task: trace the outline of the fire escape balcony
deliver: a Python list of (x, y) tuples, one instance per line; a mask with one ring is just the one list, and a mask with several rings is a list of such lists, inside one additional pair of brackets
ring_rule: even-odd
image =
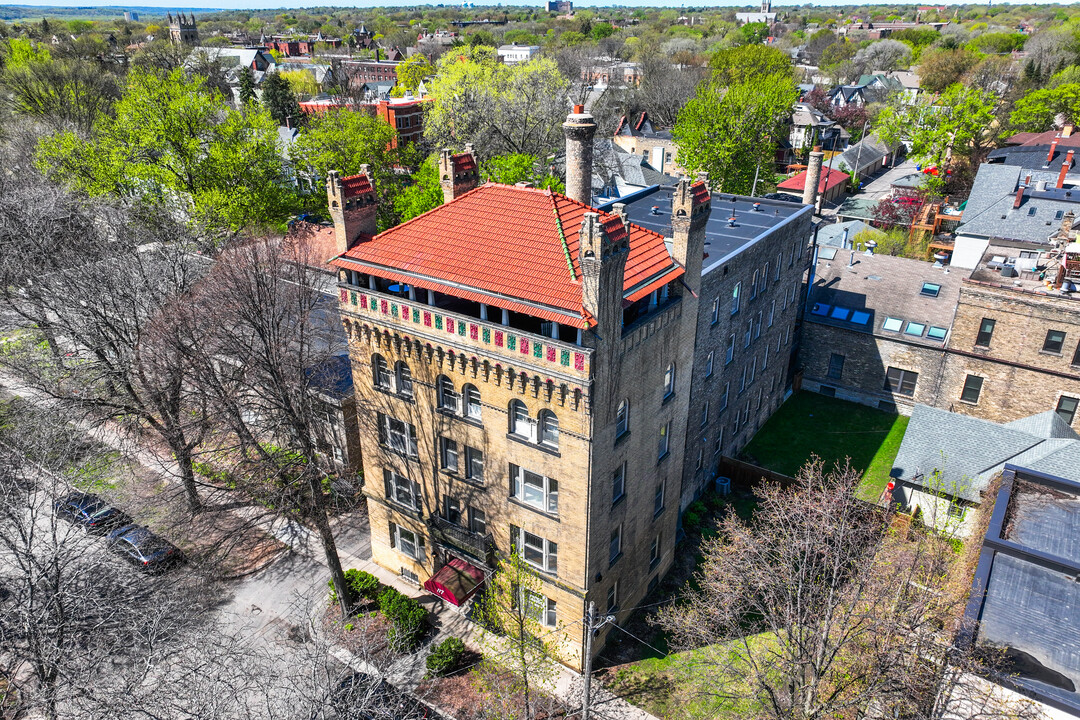
[(494, 558), (495, 544), (492, 534), (480, 534), (450, 522), (434, 514), (427, 521), (435, 540), (452, 554), (464, 553), (464, 559), (473, 564), (479, 564), (490, 570), (494, 568)]

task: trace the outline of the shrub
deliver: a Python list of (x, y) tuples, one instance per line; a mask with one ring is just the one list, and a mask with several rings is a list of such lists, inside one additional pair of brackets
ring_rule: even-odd
[[(349, 570), (346, 574), (350, 587), (358, 596), (371, 600), (376, 600), (382, 586), (376, 577), (370, 573), (362, 571)], [(356, 573), (351, 576), (350, 573)]]
[(438, 644), (427, 657), (426, 666), (429, 674), (433, 677), (439, 677), (447, 675), (458, 667), (465, 651), (464, 643), (458, 638), (450, 637)]
[(690, 504), (683, 515), (683, 526), (686, 532), (690, 534), (695, 534), (699, 532), (704, 521), (708, 511), (704, 503), (698, 500)]
[[(346, 584), (354, 593), (359, 592), (357, 586), (360, 581), (361, 576), (364, 575), (375, 578), (368, 573), (353, 569), (349, 569), (344, 572), (345, 580)], [(330, 604), (337, 604), (339, 600), (336, 588), (332, 578), (327, 582), (330, 589)]]
[(420, 642), (426, 628), (427, 612), (419, 602), (402, 594), (394, 588), (385, 585), (379, 592), (377, 600), (380, 611), (393, 625), (388, 634), (388, 640), (393, 648), (400, 651), (409, 651), (415, 649)]

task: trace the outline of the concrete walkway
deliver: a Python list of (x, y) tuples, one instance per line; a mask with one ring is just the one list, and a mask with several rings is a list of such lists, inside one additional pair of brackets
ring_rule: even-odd
[[(221, 612), (256, 637), (265, 637), (285, 627), (307, 620), (302, 614), (312, 601), (326, 596), (328, 574), (324, 552), (317, 534), (291, 519), (263, 512), (253, 506), (238, 506), (227, 511), (243, 518), (248, 527), (276, 538), (291, 549), (247, 577), (231, 582), (232, 597)], [(331, 524), (343, 568), (367, 571), (384, 583), (419, 601), (428, 611), (433, 645), (450, 636), (459, 637), (475, 652), (500, 644), (458, 609), (371, 561), (370, 535), (366, 512), (352, 512), (333, 518)], [(134, 442), (110, 423), (94, 424), (84, 422), (77, 425), (92, 438), (116, 450), (178, 489), (180, 482), (179, 467), (170, 456), (165, 456), (148, 443)], [(657, 720), (652, 715), (612, 694), (593, 682), (593, 714), (614, 720)], [(426, 651), (407, 656), (387, 672), (387, 681), (403, 690), (414, 691), (425, 675)], [(583, 691), (583, 676), (561, 665), (550, 691), (570, 708), (580, 709)], [(48, 404), (53, 401), (12, 375), (0, 371), (0, 385), (14, 395), (36, 403)], [(344, 648), (336, 648), (335, 657), (358, 670), (380, 674)], [(204, 502), (225, 504), (233, 500), (226, 490), (203, 487)]]

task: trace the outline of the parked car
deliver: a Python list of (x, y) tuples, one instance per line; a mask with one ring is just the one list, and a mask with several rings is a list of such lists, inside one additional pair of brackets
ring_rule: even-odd
[(183, 561), (183, 554), (179, 549), (163, 538), (156, 535), (146, 527), (134, 524), (128, 524), (109, 532), (108, 539), (110, 548), (124, 557), (141, 569), (148, 571), (161, 571)]
[(126, 514), (114, 507), (98, 496), (80, 492), (76, 492), (55, 501), (54, 508), (57, 516), (76, 524), (80, 525), (91, 531), (103, 532), (130, 524), (131, 520)]

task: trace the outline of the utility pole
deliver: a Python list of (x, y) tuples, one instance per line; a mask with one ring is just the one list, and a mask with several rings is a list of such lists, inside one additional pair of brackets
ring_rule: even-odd
[(585, 641), (584, 678), (584, 692), (582, 712), (582, 720), (589, 720), (590, 716), (591, 690), (592, 648), (593, 636), (606, 624), (615, 620), (615, 615), (606, 615), (595, 627), (593, 623), (597, 620), (595, 602), (590, 600), (585, 620), (585, 630), (586, 634)]

